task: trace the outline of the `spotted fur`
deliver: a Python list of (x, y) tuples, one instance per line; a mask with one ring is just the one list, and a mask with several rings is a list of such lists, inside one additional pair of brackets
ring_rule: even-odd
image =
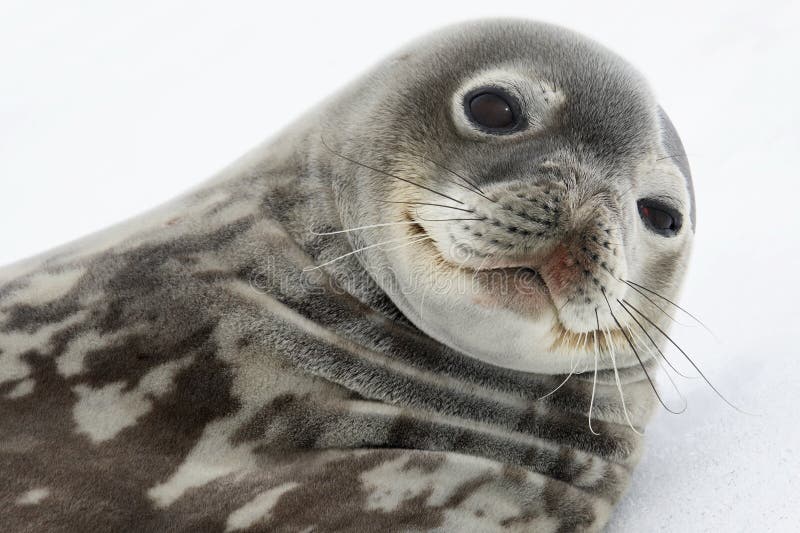
[[(427, 41), (391, 59), (331, 101), (196, 190), (136, 219), (0, 271), (0, 530), (11, 531), (595, 531), (601, 529), (626, 486), (641, 451), (641, 438), (627, 426), (613, 371), (604, 365), (597, 373), (592, 435), (586, 421), (594, 382), (592, 372), (575, 375), (550, 396), (565, 376), (550, 372), (533, 373), (495, 365), (431, 335), (397, 303), (399, 297), (376, 272), (375, 256), (354, 254), (316, 269), (376, 237), (333, 232), (372, 221), (376, 211), (404, 220), (410, 211), (393, 207), (362, 214), (360, 206), (378, 199), (383, 187), (359, 186), (358, 169), (332, 152), (344, 152), (406, 176), (422, 176), (428, 164), (412, 158), (420, 143), (365, 125), (364, 112), (376, 119), (399, 107), (370, 96), (371, 109), (358, 109), (359, 97), (418, 67), (442, 71), (442, 95), (464, 81), (452, 72), (474, 70), (462, 54), (491, 41), (554, 44), (595, 50), (595, 46), (557, 28), (518, 21), (493, 21), (464, 26)], [(471, 261), (499, 256), (498, 248), (533, 249), (548, 239), (563, 244), (563, 232), (580, 213), (567, 207), (578, 178), (563, 179), (563, 159), (537, 163), (552, 180), (526, 185), (518, 173), (513, 180), (481, 183), (501, 207), (488, 207), (472, 197), (478, 220), (420, 228), (435, 239), (405, 257), (426, 253), (440, 261), (447, 241), (464, 232)], [(607, 139), (599, 120), (582, 141), (596, 149), (592, 169), (608, 154), (634, 165), (666, 146), (641, 144), (641, 131)], [(631, 424), (642, 430), (655, 402), (641, 367), (625, 363), (619, 371)], [(591, 254), (611, 254), (626, 232), (608, 225), (583, 233), (577, 248), (595, 269)], [(554, 102), (569, 102), (569, 84), (564, 80), (545, 91)], [(413, 129), (394, 116), (393, 126), (417, 139), (426, 135), (418, 118)], [(663, 269), (681, 272), (686, 257), (665, 253)], [(369, 154), (389, 143), (398, 149), (375, 162)], [(395, 183), (383, 198), (416, 193)], [(432, 96), (423, 116), (444, 114)], [(545, 119), (564, 110), (533, 106)], [(373, 170), (369, 180), (389, 180)], [(616, 211), (608, 220), (628, 220)], [(402, 89), (397, 98), (414, 100)], [(401, 231), (421, 231), (409, 223)]]

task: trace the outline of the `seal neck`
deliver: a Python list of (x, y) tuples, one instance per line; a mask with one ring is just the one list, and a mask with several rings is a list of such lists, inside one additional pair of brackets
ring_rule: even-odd
[[(522, 440), (552, 451), (564, 447), (627, 467), (638, 459), (639, 435), (629, 427), (641, 431), (653, 407), (652, 392), (638, 369), (622, 369), (617, 377), (611, 370), (571, 377), (527, 373), (494, 366), (462, 354), (430, 338), (408, 321), (362, 266), (347, 234), (343, 232), (329, 174), (323, 163), (294, 154), (289, 157), (267, 157), (261, 167), (252, 168), (233, 179), (217, 183), (257, 211), (258, 243), (252, 242), (245, 257), (237, 258), (239, 278), (246, 277), (250, 286), (243, 290), (267, 320), (277, 320), (283, 333), (278, 351), (305, 375), (326, 381), (341, 392), (331, 394), (331, 403), (339, 402), (336, 418), (345, 419), (354, 413), (412, 421), (412, 427), (436, 427), (435, 435), (456, 431), (472, 437), (491, 435), (495, 447), (512, 446)], [(430, 448), (435, 445), (423, 440), (418, 442), (392, 441), (382, 434), (360, 445)], [(471, 454), (484, 453), (455, 442), (444, 448)], [(371, 418), (371, 428), (384, 427)], [(624, 389), (625, 403), (621, 399), (620, 388)], [(255, 198), (252, 190), (262, 191)]]

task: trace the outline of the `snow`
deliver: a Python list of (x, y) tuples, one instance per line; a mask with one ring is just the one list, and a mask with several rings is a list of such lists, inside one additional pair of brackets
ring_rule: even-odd
[(177, 194), (216, 171), (410, 38), (442, 25), (477, 16), (512, 15), (555, 22), (586, 33), (623, 55), (644, 72), (679, 130), (693, 166), (698, 205), (698, 230), (693, 261), (681, 303), (708, 322), (719, 342), (698, 327), (675, 327), (674, 332), (722, 393), (753, 417), (726, 406), (700, 379), (678, 382), (690, 405), (683, 416), (660, 413), (648, 428), (646, 453), (630, 488), (607, 529), (614, 532), (793, 531), (800, 529), (800, 505), (797, 412), (800, 396), (797, 383), (800, 351), (791, 341), (799, 323), (797, 277), (800, 273), (797, 154), (800, 143), (799, 5), (795, 2), (761, 2), (758, 6), (723, 2), (489, 2), (434, 3), (413, 1), (360, 4), (339, 1), (317, 6), (302, 3), (147, 1), (126, 4), (86, 1), (79, 10), (66, 2), (4, 1), (0, 25), (0, 264), (27, 256), (128, 217)]

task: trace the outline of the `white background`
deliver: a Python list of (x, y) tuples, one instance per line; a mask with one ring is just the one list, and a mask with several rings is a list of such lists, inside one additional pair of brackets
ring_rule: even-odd
[(409, 39), (442, 25), (477, 16), (511, 15), (555, 22), (586, 33), (623, 55), (644, 72), (679, 130), (693, 166), (698, 203), (698, 229), (695, 252), (682, 303), (707, 321), (719, 339), (719, 343), (698, 328), (676, 327), (675, 333), (728, 398), (759, 416), (742, 415), (723, 404), (698, 380), (679, 382), (690, 404), (684, 416), (659, 414), (648, 429), (648, 447), (633, 484), (609, 526), (610, 532), (797, 531), (800, 527), (800, 431), (796, 425), (800, 408), (797, 288), (800, 270), (797, 161), (800, 125), (800, 6), (783, 1), (740, 7), (727, 2), (592, 3), (524, 1), (435, 3), (403, 0), (356, 5), (337, 0), (316, 6), (299, 2), (117, 2), (1, 1), (0, 6), (0, 264), (27, 256), (125, 218), (161, 202), (204, 179)]

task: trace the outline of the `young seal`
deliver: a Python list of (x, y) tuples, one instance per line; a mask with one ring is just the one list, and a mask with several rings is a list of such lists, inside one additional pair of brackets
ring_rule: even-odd
[(641, 432), (657, 399), (650, 383), (669, 322), (658, 295), (674, 299), (684, 273), (695, 229), (691, 179), (678, 136), (639, 75), (619, 57), (577, 34), (548, 25), (510, 19), (462, 24), (427, 37), (390, 58), (332, 99), (195, 191), (127, 223), (3, 270), (0, 291), (0, 523), (4, 531), (397, 531), (597, 531), (606, 522), (640, 454)]

